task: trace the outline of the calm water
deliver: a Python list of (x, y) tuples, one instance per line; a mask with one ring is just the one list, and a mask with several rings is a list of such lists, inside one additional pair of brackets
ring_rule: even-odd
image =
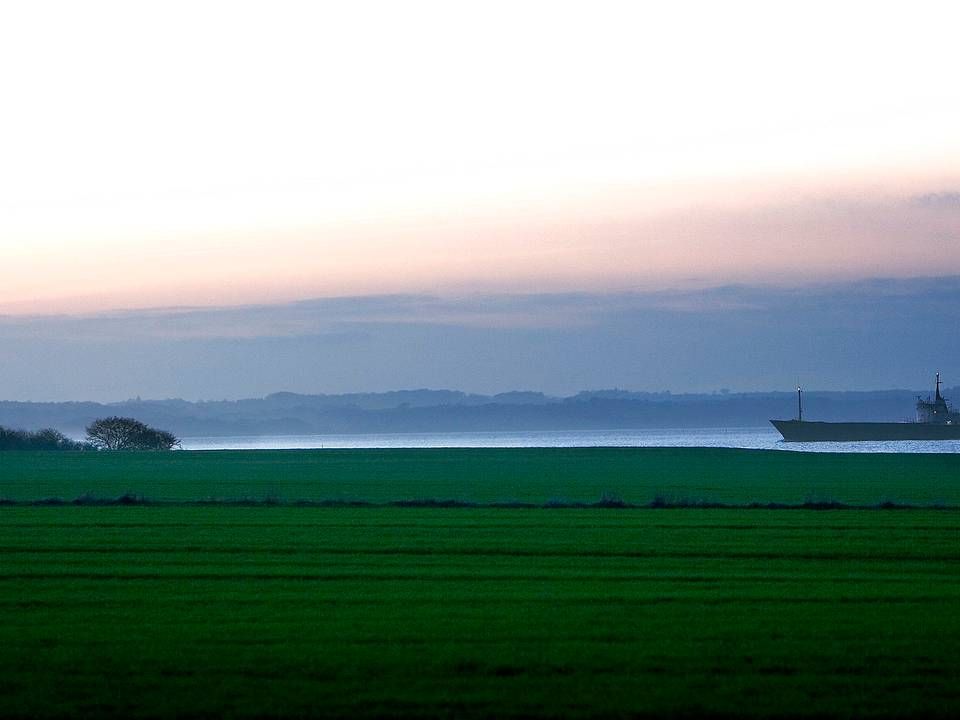
[(319, 435), (244, 436), (222, 437), (189, 437), (182, 440), (183, 449), (192, 450), (249, 449), (379, 448), (505, 447), (584, 447), (599, 446), (640, 447), (716, 447), (774, 449), (786, 451), (952, 453), (960, 452), (960, 441), (925, 441), (830, 443), (785, 443), (772, 427), (763, 428), (707, 429), (653, 429), (574, 431), (543, 431)]

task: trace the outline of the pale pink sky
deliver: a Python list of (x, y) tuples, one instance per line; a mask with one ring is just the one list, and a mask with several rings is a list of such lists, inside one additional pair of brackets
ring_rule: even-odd
[(468, 10), (451, 3), (288, 4), (256, 10), (231, 3), (170, 3), (159, 17), (125, 3), (17, 7), (0, 32), (0, 64), (13, 68), (0, 130), (0, 313), (63, 312), (128, 307), (246, 303), (333, 295), (396, 292), (466, 293), (483, 291), (608, 290), (714, 284), (733, 281), (790, 283), (842, 278), (960, 273), (960, 101), (955, 81), (957, 9), (950, 3), (918, 3), (908, 11), (878, 3), (809, 3), (800, 15), (766, 2), (639, 4), (490, 3)]

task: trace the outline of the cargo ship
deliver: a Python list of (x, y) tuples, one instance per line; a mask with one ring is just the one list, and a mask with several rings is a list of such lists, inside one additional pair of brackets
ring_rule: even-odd
[(797, 418), (792, 420), (770, 420), (786, 442), (906, 441), (927, 440), (960, 440), (960, 413), (953, 410), (940, 392), (940, 373), (936, 373), (935, 398), (917, 399), (915, 420), (911, 422), (826, 422), (803, 420), (803, 399), (801, 389), (797, 387), (798, 413)]

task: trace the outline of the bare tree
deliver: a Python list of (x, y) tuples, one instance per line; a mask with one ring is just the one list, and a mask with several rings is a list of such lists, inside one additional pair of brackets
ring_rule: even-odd
[(87, 441), (98, 449), (111, 450), (169, 450), (180, 445), (179, 439), (171, 433), (152, 428), (133, 418), (113, 416), (96, 420), (87, 427)]

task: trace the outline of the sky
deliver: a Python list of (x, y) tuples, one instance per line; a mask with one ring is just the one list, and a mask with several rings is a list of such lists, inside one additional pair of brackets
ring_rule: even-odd
[(451, 297), (424, 294), (341, 297), (277, 304), (0, 318), (0, 398), (11, 400), (121, 400), (136, 397), (214, 400), (259, 397), (278, 391), (329, 393), (425, 388), (455, 389), (488, 394), (522, 388), (566, 396), (584, 389), (620, 389), (684, 392), (791, 390), (798, 382), (810, 390), (930, 389), (935, 371), (942, 371), (948, 387), (960, 386), (960, 334), (960, 276), (862, 281), (792, 287), (730, 285), (704, 289), (611, 293), (492, 294)]
[[(874, 282), (913, 281), (910, 292), (926, 297), (929, 279), (960, 276), (960, 49), (955, 40), (960, 8), (949, 2), (672, 3), (452, 2), (369, 3), (39, 3), (5, 5), (0, 15), (0, 321), (1, 354), (23, 371), (0, 376), (0, 397), (121, 399), (129, 394), (198, 397), (205, 391), (236, 397), (283, 389), (337, 392), (438, 384), (473, 391), (581, 389), (587, 387), (674, 388), (670, 366), (638, 366), (632, 354), (662, 330), (642, 311), (630, 324), (608, 323), (627, 298), (681, 296), (733, 321), (736, 311), (720, 302), (722, 287), (760, 296), (771, 309), (786, 292), (810, 301), (861, 293)], [(544, 359), (528, 341), (534, 331), (587, 345), (603, 336), (605, 357)], [(783, 382), (759, 365), (728, 361), (709, 382), (758, 390)], [(822, 386), (860, 384), (856, 369), (810, 354), (793, 362)], [(343, 340), (344, 306), (364, 328), (395, 324), (397, 336), (364, 349)], [(138, 356), (146, 341), (139, 327), (161, 317), (167, 336), (158, 354)], [(473, 348), (481, 328), (498, 336), (493, 364), (478, 369)], [(744, 340), (754, 347), (782, 343), (769, 318)], [(910, 366), (864, 377), (906, 387), (919, 367)], [(95, 327), (113, 377), (93, 380), (105, 367), (81, 328)], [(185, 364), (167, 374), (143, 371), (145, 360)], [(534, 320), (498, 311), (527, 304), (541, 308)], [(293, 336), (305, 345), (295, 368), (284, 358)], [(246, 355), (204, 345), (220, 341), (245, 345)], [(604, 311), (572, 311), (571, 296)], [(221, 380), (197, 384), (206, 367)], [(483, 322), (462, 307), (485, 307)], [(73, 380), (53, 381), (69, 367)], [(304, 328), (304, 307), (316, 316)]]

